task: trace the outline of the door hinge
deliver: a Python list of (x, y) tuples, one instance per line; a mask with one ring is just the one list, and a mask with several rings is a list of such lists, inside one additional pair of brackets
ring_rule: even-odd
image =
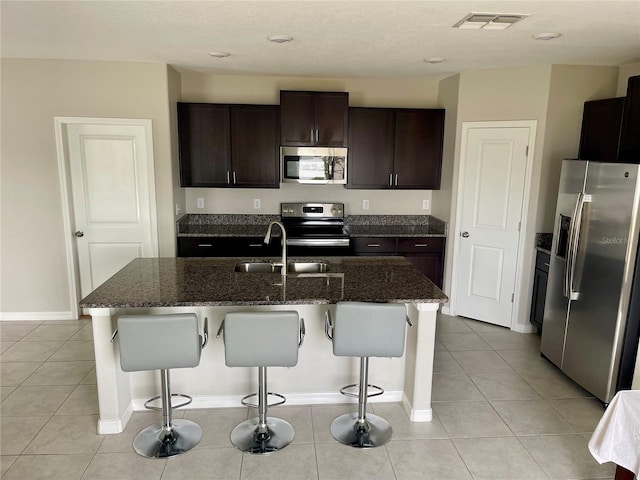
[(525, 152), (525, 156), (527, 156), (528, 158), (529, 152), (529, 147), (527, 144)]
[(521, 221), (519, 221), (518, 224), (518, 232), (522, 231), (521, 230)]
[(514, 293), (512, 293), (511, 298), (511, 303), (515, 302), (514, 301)]

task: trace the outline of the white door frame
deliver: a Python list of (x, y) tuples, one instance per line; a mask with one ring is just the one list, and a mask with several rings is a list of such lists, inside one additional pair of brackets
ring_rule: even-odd
[(81, 298), (78, 261), (77, 246), (74, 240), (74, 232), (72, 219), (73, 201), (71, 185), (69, 152), (66, 137), (66, 126), (74, 124), (112, 125), (120, 126), (124, 125), (141, 126), (145, 128), (146, 146), (150, 158), (149, 167), (149, 191), (152, 198), (150, 202), (150, 216), (152, 228), (156, 233), (152, 238), (152, 247), (154, 256), (158, 256), (157, 214), (156, 209), (155, 180), (155, 165), (153, 146), (152, 119), (97, 118), (89, 117), (72, 117), (54, 116), (54, 124), (59, 177), (62, 204), (63, 224), (65, 235), (65, 248), (67, 260), (68, 289), (71, 303), (70, 307), (72, 318), (79, 318), (79, 309), (78, 305)]
[(464, 179), (466, 174), (466, 153), (469, 130), (475, 128), (529, 128), (529, 146), (525, 170), (525, 182), (521, 215), (521, 228), (518, 243), (518, 249), (516, 265), (515, 291), (513, 307), (511, 317), (511, 329), (514, 325), (514, 315), (521, 310), (521, 303), (527, 302), (529, 292), (522, 292), (523, 282), (522, 275), (524, 262), (526, 261), (526, 253), (523, 248), (524, 239), (534, 235), (528, 226), (529, 199), (530, 195), (537, 122), (536, 120), (522, 120), (518, 121), (462, 122), (460, 146), (459, 167), (457, 181), (456, 207), (455, 216), (452, 220), (450, 232), (453, 236), (453, 254), (451, 272), (451, 293), (449, 303), (449, 315), (456, 315), (456, 304), (458, 265), (459, 253), (461, 247), (460, 243)]

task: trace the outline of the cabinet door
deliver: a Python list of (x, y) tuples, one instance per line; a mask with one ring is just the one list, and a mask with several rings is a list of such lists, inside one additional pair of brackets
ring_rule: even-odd
[(439, 288), (442, 288), (443, 273), (442, 260), (443, 258), (441, 254), (437, 253), (430, 253), (426, 254), (406, 254), (405, 258), (414, 265), (428, 278)]
[(579, 154), (579, 158), (584, 160), (608, 162), (613, 162), (617, 161), (624, 101), (624, 97), (614, 98), (584, 102)]
[(306, 146), (315, 144), (314, 96), (312, 92), (290, 91), (280, 91), (281, 138), (281, 145)]
[(394, 184), (396, 188), (405, 189), (439, 189), (441, 172), (444, 125), (444, 109), (396, 109), (395, 149), (394, 162)]
[(279, 188), (279, 157), (278, 152), (279, 130), (279, 122), (278, 107), (269, 105), (240, 105), (231, 107), (232, 180), (234, 186), (241, 187), (264, 187)]
[(347, 146), (348, 133), (348, 93), (344, 92), (314, 92), (314, 112), (316, 135), (316, 144), (322, 146)]
[(619, 150), (619, 162), (640, 163), (640, 76), (629, 77), (626, 97), (625, 99)]
[(390, 177), (393, 172), (394, 138), (395, 130), (395, 109), (371, 108), (349, 108), (349, 115), (348, 181), (347, 188), (392, 188)]
[(398, 254), (403, 256), (414, 265), (429, 279), (440, 288), (442, 288), (444, 263), (445, 239), (441, 237), (400, 237), (398, 240)]
[(179, 155), (181, 186), (186, 187), (198, 187), (227, 186), (230, 167), (230, 130), (229, 105), (200, 104), (196, 103), (178, 103), (178, 121)]

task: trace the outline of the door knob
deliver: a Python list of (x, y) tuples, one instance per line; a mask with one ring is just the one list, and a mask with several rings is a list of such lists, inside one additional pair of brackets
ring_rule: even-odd
[(84, 236), (84, 232), (79, 230), (77, 231), (76, 231), (74, 235), (79, 238), (83, 237)]
[(462, 232), (461, 235), (464, 238), (468, 238), (469, 236), (469, 232), (465, 231), (466, 232)]

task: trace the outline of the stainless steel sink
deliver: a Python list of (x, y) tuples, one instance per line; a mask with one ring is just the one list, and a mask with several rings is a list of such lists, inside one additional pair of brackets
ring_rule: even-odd
[(293, 273), (323, 273), (327, 271), (328, 266), (326, 262), (289, 262), (288, 265), (288, 272)]
[[(241, 262), (235, 265), (234, 271), (244, 273), (280, 273), (282, 267), (269, 262)], [(289, 262), (287, 265), (287, 271), (290, 273), (323, 273), (327, 271), (328, 266), (326, 262)]]
[(242, 262), (235, 265), (234, 272), (251, 273), (272, 273), (278, 271), (279, 273), (279, 267), (277, 267), (273, 264), (268, 262)]

